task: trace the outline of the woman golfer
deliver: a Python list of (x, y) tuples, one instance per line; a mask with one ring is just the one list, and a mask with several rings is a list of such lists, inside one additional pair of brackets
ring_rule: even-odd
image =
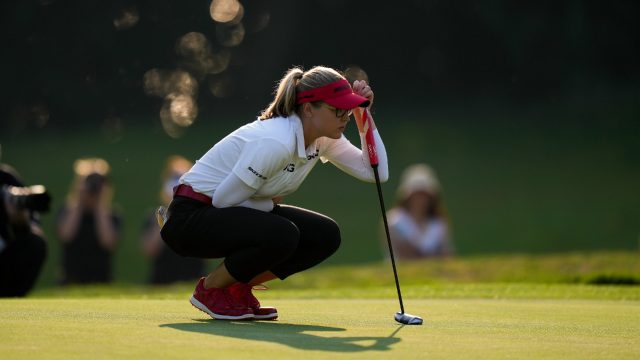
[[(352, 88), (348, 81), (334, 69), (318, 66), (305, 72), (299, 68), (291, 68), (280, 81), (273, 101), (261, 114), (257, 120), (239, 128), (218, 142), (180, 179), (167, 213), (168, 217), (161, 231), (162, 237), (169, 247), (182, 256), (202, 258), (224, 258), (223, 262), (207, 276), (200, 279), (190, 300), (193, 305), (215, 319), (237, 320), (242, 319), (275, 319), (278, 315), (276, 308), (261, 306), (252, 293), (252, 287), (276, 278), (282, 279), (317, 265), (335, 252), (341, 242), (339, 226), (331, 218), (309, 210), (280, 204), (283, 198), (296, 190), (319, 160), (331, 162), (345, 172), (364, 181), (375, 182), (366, 149), (361, 108), (369, 106), (375, 95), (365, 81), (355, 81)], [(344, 137), (343, 132), (354, 109), (361, 136), (361, 148), (355, 147)], [(373, 135), (379, 158), (379, 172), (383, 182), (388, 178), (386, 150), (376, 130)]]

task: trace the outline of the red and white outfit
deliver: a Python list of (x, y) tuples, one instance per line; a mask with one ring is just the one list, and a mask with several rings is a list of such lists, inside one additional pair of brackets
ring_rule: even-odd
[[(274, 205), (273, 198), (286, 196), (296, 191), (319, 160), (332, 163), (345, 172), (359, 179), (371, 182), (375, 181), (363, 135), (360, 149), (350, 143), (344, 135), (337, 139), (320, 137), (305, 148), (302, 122), (297, 115), (255, 121), (239, 128), (218, 142), (196, 162), (192, 169), (182, 176), (169, 210), (169, 218), (161, 230), (162, 237), (169, 247), (182, 256), (206, 258), (223, 258), (228, 273), (241, 284), (247, 284), (258, 275), (268, 271), (281, 279), (314, 266), (333, 254), (339, 247), (341, 240), (339, 227), (331, 218), (309, 210), (287, 205)], [(215, 318), (228, 319), (243, 319), (250, 315), (245, 308), (225, 307), (219, 304), (230, 304), (224, 298), (244, 291), (257, 319), (263, 310), (245, 289), (225, 291), (215, 289), (216, 295), (207, 295), (215, 290), (205, 289), (201, 281), (196, 288), (191, 303)], [(366, 98), (354, 94), (345, 79), (315, 90), (301, 102), (315, 100), (320, 95), (327, 104), (355, 107), (366, 102)], [(382, 182), (388, 178), (387, 156), (382, 140), (376, 130), (374, 138), (379, 160), (378, 169)], [(273, 312), (263, 316), (274, 316)]]
[[(319, 160), (325, 163), (330, 162), (345, 172), (363, 181), (374, 182), (375, 180), (366, 150), (364, 135), (361, 136), (361, 148), (356, 147), (348, 141), (344, 135), (337, 140), (324, 137), (317, 139), (305, 149), (302, 124), (297, 114), (286, 118), (278, 117), (262, 121), (257, 120), (238, 129), (213, 146), (180, 180), (181, 184), (190, 185), (195, 191), (213, 198), (212, 205), (217, 207), (242, 206), (269, 212), (273, 209), (272, 198), (289, 195), (298, 188)], [(386, 151), (377, 129), (374, 134), (379, 160), (379, 172), (381, 181), (386, 181), (388, 174)]]

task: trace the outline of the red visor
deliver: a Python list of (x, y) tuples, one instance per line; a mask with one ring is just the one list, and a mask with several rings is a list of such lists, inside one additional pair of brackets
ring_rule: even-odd
[(301, 104), (309, 102), (322, 101), (338, 109), (352, 109), (358, 107), (366, 107), (370, 103), (368, 99), (360, 95), (354, 93), (348, 81), (343, 79), (318, 88), (300, 92), (297, 96), (297, 104)]

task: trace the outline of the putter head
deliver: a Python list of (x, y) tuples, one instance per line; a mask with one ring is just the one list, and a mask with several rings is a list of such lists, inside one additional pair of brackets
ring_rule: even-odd
[(408, 325), (422, 325), (423, 321), (421, 317), (405, 313), (397, 312), (394, 317), (397, 322)]

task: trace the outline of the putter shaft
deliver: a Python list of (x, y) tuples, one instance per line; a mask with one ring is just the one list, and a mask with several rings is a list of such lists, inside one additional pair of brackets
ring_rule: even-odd
[(381, 184), (378, 171), (378, 165), (372, 165), (376, 182), (384, 226), (393, 270), (396, 287), (400, 306), (401, 313), (404, 314), (405, 313), (400, 287), (394, 256), (391, 242), (388, 224), (384, 202), (382, 193)]

